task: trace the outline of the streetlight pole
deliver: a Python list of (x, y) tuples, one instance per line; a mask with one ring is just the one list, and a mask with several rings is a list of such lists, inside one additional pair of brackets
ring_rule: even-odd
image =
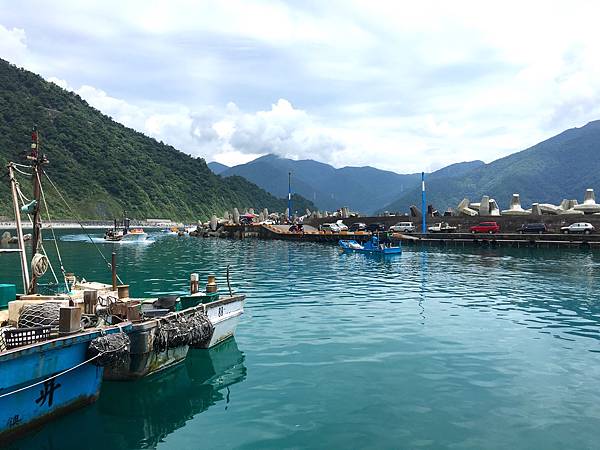
[(425, 180), (425, 176), (423, 171), (422, 173), (422, 233), (425, 234), (427, 233), (426, 224), (426, 213), (427, 215), (426, 206), (426, 201)]
[(292, 215), (292, 203), (291, 184), (291, 172), (292, 171), (288, 172), (288, 221), (292, 222), (291, 221)]

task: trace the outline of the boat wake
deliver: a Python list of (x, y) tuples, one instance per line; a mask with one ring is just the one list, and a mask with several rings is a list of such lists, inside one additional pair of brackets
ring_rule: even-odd
[(140, 245), (147, 245), (155, 242), (155, 239), (149, 237), (143, 240), (133, 240), (109, 241), (105, 240), (103, 236), (91, 236), (91, 241), (87, 235), (83, 234), (71, 234), (67, 235), (60, 236), (60, 240), (66, 242), (92, 242), (98, 244), (108, 244), (129, 245), (133, 244)]

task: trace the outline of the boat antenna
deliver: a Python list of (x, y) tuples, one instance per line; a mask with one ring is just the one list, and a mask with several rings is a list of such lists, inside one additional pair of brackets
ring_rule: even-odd
[[(46, 156), (40, 150), (40, 142), (38, 130), (35, 124), (32, 129), (31, 138), (31, 150), (27, 158), (31, 163), (33, 171), (32, 175), (33, 193), (33, 210), (32, 257), (32, 262), (39, 257), (35, 256), (40, 253), (42, 241), (41, 230), (42, 227), (40, 210), (41, 190), (40, 172), (43, 172), (43, 165), (48, 163)], [(38, 271), (32, 271), (32, 276), (28, 290), (28, 294), (33, 294), (37, 293)]]

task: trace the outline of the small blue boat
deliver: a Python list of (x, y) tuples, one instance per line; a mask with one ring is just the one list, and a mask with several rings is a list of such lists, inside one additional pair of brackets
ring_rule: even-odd
[(378, 236), (373, 235), (370, 240), (363, 244), (361, 244), (354, 240), (340, 240), (339, 243), (340, 247), (346, 252), (357, 252), (373, 254), (388, 255), (401, 254), (402, 250), (400, 245), (396, 246), (389, 245), (381, 242)]

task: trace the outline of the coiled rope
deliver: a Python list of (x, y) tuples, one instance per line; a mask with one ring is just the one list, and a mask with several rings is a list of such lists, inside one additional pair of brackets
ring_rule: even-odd
[(36, 278), (40, 278), (45, 274), (48, 269), (49, 265), (49, 259), (45, 254), (37, 253), (33, 257), (31, 263), (31, 269), (33, 274)]

